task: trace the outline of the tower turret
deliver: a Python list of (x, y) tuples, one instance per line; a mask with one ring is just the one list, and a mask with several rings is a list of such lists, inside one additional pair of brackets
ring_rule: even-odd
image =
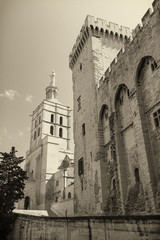
[(45, 90), (46, 90), (46, 100), (53, 101), (57, 100), (56, 98), (58, 94), (58, 89), (55, 84), (55, 73), (53, 70), (52, 73), (49, 75), (51, 79), (49, 86), (47, 86)]
[[(105, 212), (105, 207), (108, 191), (106, 185), (109, 182), (107, 172), (101, 159), (99, 144), (99, 129), (98, 125), (99, 119), (99, 113), (96, 87), (104, 73), (125, 43), (131, 35), (129, 28), (125, 27), (120, 27), (116, 24), (112, 23), (108, 23), (104, 20), (95, 18), (91, 16), (87, 16), (87, 17), (69, 57), (69, 66), (72, 71), (74, 106), (74, 131), (75, 153), (75, 161), (74, 165), (75, 169), (75, 198), (79, 200), (75, 203), (75, 213), (86, 213), (88, 214)], [(105, 155), (110, 154), (110, 140), (107, 140), (107, 149)]]

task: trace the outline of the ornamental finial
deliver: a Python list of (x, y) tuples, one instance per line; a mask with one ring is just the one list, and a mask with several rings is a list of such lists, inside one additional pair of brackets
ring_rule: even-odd
[(51, 79), (50, 85), (53, 86), (55, 86), (55, 73), (53, 69), (50, 75), (49, 75)]

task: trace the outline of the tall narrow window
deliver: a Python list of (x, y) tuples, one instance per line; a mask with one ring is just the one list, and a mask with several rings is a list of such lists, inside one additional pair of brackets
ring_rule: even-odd
[(52, 127), (54, 126), (50, 126), (50, 134), (53, 135), (54, 128)]
[(137, 169), (136, 167), (134, 172), (135, 174), (135, 179), (136, 183), (140, 182), (139, 171), (138, 167)]
[(54, 116), (55, 115), (51, 114), (51, 121), (53, 124), (54, 120)]
[(63, 125), (63, 117), (60, 117), (60, 125)]
[(34, 133), (34, 141), (36, 138), (36, 130)]
[(80, 63), (80, 70), (82, 70), (82, 63)]
[(62, 139), (63, 135), (63, 129), (61, 128), (59, 128), (59, 137), (61, 137)]
[(35, 120), (35, 128), (37, 125), (37, 120)]
[(84, 137), (85, 133), (85, 123), (83, 123), (82, 126), (82, 134)]
[(40, 136), (40, 128), (38, 128), (38, 136)]
[(83, 174), (84, 172), (84, 161), (82, 157), (78, 162), (78, 172), (79, 176)]
[(28, 196), (25, 197), (24, 205), (24, 209), (30, 209), (30, 197)]
[(41, 116), (39, 116), (39, 125), (41, 122)]

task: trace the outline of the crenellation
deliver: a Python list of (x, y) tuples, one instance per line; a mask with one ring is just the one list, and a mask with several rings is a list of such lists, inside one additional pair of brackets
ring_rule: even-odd
[(151, 15), (153, 11), (150, 7), (142, 18), (141, 21), (142, 21), (142, 25), (145, 26), (147, 25), (150, 20), (151, 16)]
[(111, 28), (109, 29), (116, 32), (120, 31), (118, 30), (120, 29), (118, 24), (111, 22), (110, 21), (108, 26)]
[[(78, 57), (83, 48), (83, 47), (89, 36), (106, 37), (111, 39), (114, 41), (123, 42), (123, 43), (131, 36), (131, 32), (129, 28), (128, 27), (120, 26), (119, 28), (119, 25), (112, 22), (109, 22), (109, 23), (105, 20), (99, 18), (95, 18), (91, 16), (88, 15), (86, 18), (85, 23), (82, 27), (79, 35), (76, 40), (76, 42), (73, 47), (72, 51), (70, 55), (70, 62), (69, 65), (71, 69), (74, 65), (73, 61), (71, 64), (72, 57), (71, 56), (73, 56), (74, 58), (75, 54), (76, 54), (76, 61)], [(76, 53), (78, 48), (80, 44), (81, 43), (82, 48), (80, 49), (79, 54), (77, 54)]]

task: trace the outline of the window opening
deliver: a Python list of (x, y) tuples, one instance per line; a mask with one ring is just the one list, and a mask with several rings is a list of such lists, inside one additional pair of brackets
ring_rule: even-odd
[(71, 192), (68, 193), (68, 198), (71, 198)]
[(56, 181), (56, 186), (59, 186), (59, 180)]
[(79, 176), (83, 174), (84, 174), (84, 161), (82, 157), (78, 162), (78, 172)]
[(39, 116), (39, 125), (41, 122), (41, 116)]
[(36, 138), (36, 130), (34, 133), (34, 141)]
[(54, 120), (54, 116), (55, 115), (51, 114), (51, 121), (53, 124)]
[(60, 117), (60, 125), (63, 125), (63, 117)]
[(62, 139), (63, 135), (63, 129), (61, 128), (59, 128), (59, 137), (61, 137)]
[(53, 135), (54, 130), (53, 126), (50, 126), (50, 134)]
[(134, 172), (135, 174), (135, 179), (136, 183), (140, 182), (139, 171), (138, 167), (137, 169), (136, 167)]
[(84, 137), (85, 133), (85, 123), (83, 123), (82, 126), (82, 134)]
[(29, 209), (30, 207), (30, 197), (28, 196), (25, 197), (24, 205), (24, 209)]
[(37, 120), (35, 120), (35, 128), (37, 125)]
[(157, 110), (157, 111), (153, 113), (154, 123), (156, 128), (158, 128), (160, 125), (160, 109)]
[(80, 70), (82, 70), (82, 63), (80, 63)]
[(40, 128), (38, 128), (38, 136), (40, 136)]

